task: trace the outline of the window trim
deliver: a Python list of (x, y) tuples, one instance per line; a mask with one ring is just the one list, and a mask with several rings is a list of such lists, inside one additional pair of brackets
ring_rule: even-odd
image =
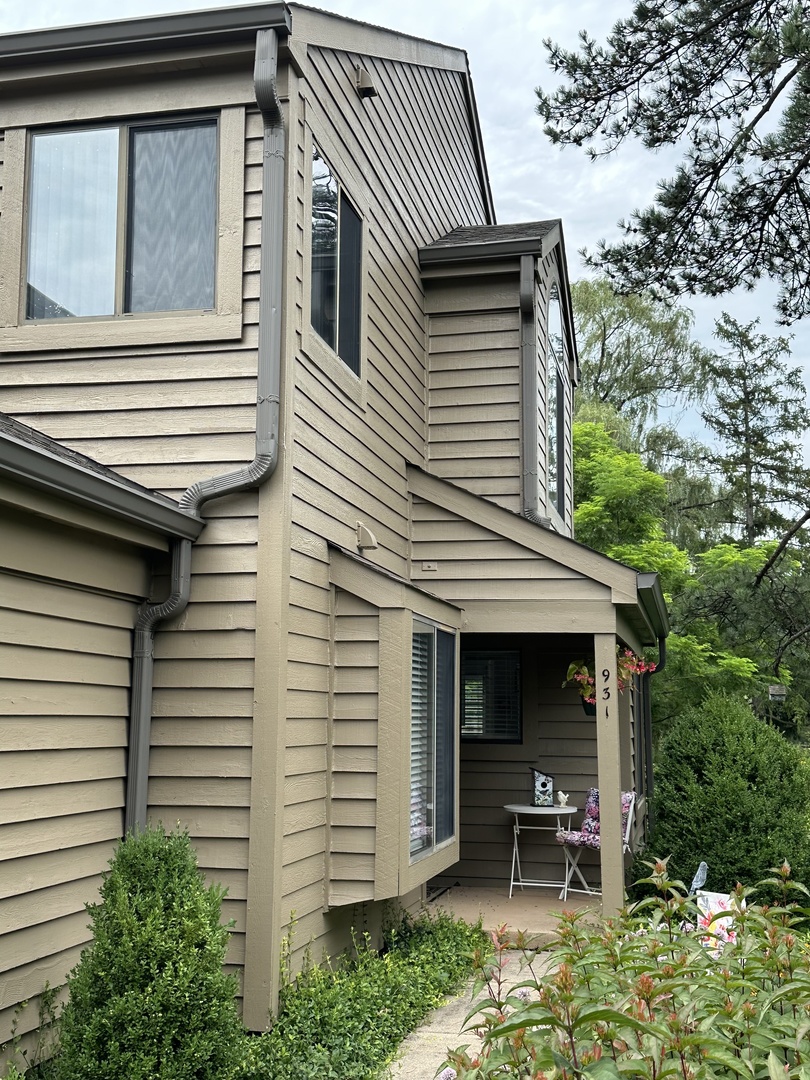
[[(49, 320), (25, 320), (25, 299), (28, 169), (31, 135), (35, 126), (5, 129), (4, 211), (0, 218), (0, 348), (8, 352), (181, 343), (192, 341), (240, 339), (242, 332), (242, 274), (244, 223), (245, 107), (201, 108), (200, 115), (218, 115), (218, 214), (215, 274), (215, 310), (201, 312), (149, 312)], [(109, 119), (110, 123), (193, 118), (194, 112), (166, 108)], [(37, 125), (37, 130), (64, 130), (92, 126), (84, 120), (73, 120), (69, 123)], [(99, 118), (98, 126), (104, 126), (104, 118)]]
[[(368, 252), (369, 248), (369, 207), (365, 197), (365, 188), (349, 163), (324, 131), (309, 126), (305, 142), (307, 178), (305, 184), (304, 217), (305, 227), (304, 250), (303, 314), (302, 357), (310, 360), (347, 397), (362, 409), (366, 409), (368, 350), (367, 341)], [(311, 238), (312, 203), (312, 152), (316, 145), (327, 162), (333, 167), (338, 183), (361, 220), (360, 311), (359, 320), (360, 334), (359, 374), (355, 372), (317, 332), (311, 322), (312, 243)]]
[[(409, 750), (409, 782), (408, 847), (409, 863), (413, 865), (441, 852), (446, 847), (454, 843), (458, 834), (458, 809), (456, 805), (455, 793), (459, 785), (457, 758), (459, 700), (458, 685), (459, 642), (457, 633), (419, 615), (414, 613), (412, 626), (411, 643), (410, 717), (408, 742)], [(434, 814), (432, 826), (433, 836), (429, 844), (417, 851), (412, 851), (413, 773), (413, 743), (414, 721), (413, 679), (414, 667), (413, 641), (417, 634), (431, 635), (433, 643), (433, 663), (430, 673), (432, 685), (429, 697), (432, 702), (431, 715), (427, 718), (429, 739), (431, 747), (427, 754), (432, 763), (432, 803)], [(452, 640), (453, 648), (452, 669), (449, 674), (452, 681), (449, 722), (451, 747), (453, 783), (452, 828), (451, 834), (436, 842), (437, 820), (436, 810), (439, 786), (439, 773), (437, 748), (439, 740), (440, 707), (438, 689), (439, 684), (438, 661), (440, 656), (439, 641), (440, 634)]]
[[(547, 515), (559, 531), (565, 531), (565, 510), (567, 490), (565, 424), (566, 398), (566, 381), (570, 379), (566, 360), (567, 346), (563, 313), (563, 291), (559, 277), (554, 275), (550, 282), (545, 308), (546, 356), (545, 360), (546, 398), (546, 464), (545, 487), (543, 494)], [(557, 460), (557, 486), (556, 499), (551, 502), (548, 467), (549, 453), (549, 436), (553, 422), (556, 438)], [(562, 351), (560, 356), (556, 357), (551, 347), (551, 336), (550, 315), (552, 308), (552, 296), (555, 288), (558, 296), (559, 323)], [(556, 412), (553, 419), (550, 415), (549, 410), (551, 399), (551, 376), (556, 373)]]

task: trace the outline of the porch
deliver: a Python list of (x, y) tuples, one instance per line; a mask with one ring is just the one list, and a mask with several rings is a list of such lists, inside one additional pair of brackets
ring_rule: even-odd
[[(431, 892), (450, 889), (436, 902), (458, 904), (476, 920), (480, 911), (488, 928), (507, 922), (511, 928), (549, 934), (556, 925), (555, 913), (584, 906), (601, 912), (601, 897), (573, 893), (564, 906), (558, 899), (564, 872), (564, 851), (556, 839), (557, 817), (521, 819), (519, 851), (523, 880), (561, 882), (559, 887), (515, 886), (510, 900), (514, 815), (504, 808), (506, 804), (533, 804), (532, 766), (553, 777), (554, 799), (561, 790), (576, 809), (565, 828), (580, 828), (588, 788), (599, 787), (604, 797), (606, 789), (621, 790), (633, 790), (638, 794), (633, 824), (633, 849), (643, 841), (649, 766), (647, 687), (639, 680), (634, 688), (604, 699), (599, 717), (587, 714), (576, 688), (562, 686), (571, 661), (602, 656), (597, 668), (613, 667), (609, 683), (614, 689), (617, 636), (576, 634), (496, 634), (464, 633), (461, 640), (461, 688), (462, 721), (459, 760), (459, 860), (429, 882)], [(608, 911), (622, 905), (625, 870), (630, 856), (622, 856), (618, 813), (615, 821), (603, 821), (603, 849), (582, 851), (579, 866), (590, 886), (607, 883)], [(479, 732), (466, 720), (477, 711), (491, 720)], [(544, 827), (526, 830), (527, 825)]]
[(533, 945), (545, 946), (553, 940), (558, 926), (559, 917), (563, 910), (572, 911), (588, 910), (596, 918), (601, 917), (601, 898), (597, 896), (570, 895), (565, 905), (558, 898), (558, 890), (547, 888), (517, 888), (509, 898), (508, 882), (506, 887), (495, 888), (458, 886), (428, 891), (427, 910), (432, 912), (443, 911), (474, 924), (480, 916), (484, 930), (491, 931), (505, 924), (511, 936), (523, 930)]

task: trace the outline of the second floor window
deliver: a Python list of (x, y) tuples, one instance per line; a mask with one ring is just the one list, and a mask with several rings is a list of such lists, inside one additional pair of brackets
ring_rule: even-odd
[(547, 391), (547, 482), (548, 504), (564, 517), (565, 505), (563, 448), (565, 444), (565, 422), (564, 377), (565, 369), (562, 312), (558, 285), (551, 286), (548, 309)]
[(26, 318), (30, 320), (208, 309), (214, 308), (217, 221), (217, 124), (215, 118), (179, 122), (128, 123), (92, 129), (34, 133), (31, 142), (26, 291)]
[(313, 146), (312, 179), (312, 242), (311, 323), (316, 332), (357, 375), (360, 370), (362, 220), (346, 196), (330, 165), (323, 157), (318, 147)]

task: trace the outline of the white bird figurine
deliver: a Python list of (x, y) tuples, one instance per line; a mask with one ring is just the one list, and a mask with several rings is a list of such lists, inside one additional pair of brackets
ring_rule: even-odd
[(567, 807), (569, 800), (569, 795), (559, 790), (557, 794), (558, 803), (560, 807)]
[(708, 868), (706, 861), (701, 861), (691, 884), (689, 892), (691, 896), (706, 883)]

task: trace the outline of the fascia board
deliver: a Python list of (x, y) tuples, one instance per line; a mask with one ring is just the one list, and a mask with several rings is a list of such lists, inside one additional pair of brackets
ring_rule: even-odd
[(508, 259), (524, 255), (543, 257), (561, 241), (560, 226), (558, 222), (541, 238), (534, 240), (530, 238), (474, 243), (466, 243), (437, 247), (432, 246), (421, 248), (418, 253), (420, 266), (425, 267), (472, 261), (484, 261)]
[(63, 499), (94, 509), (123, 520), (151, 528), (167, 536), (191, 540), (197, 539), (204, 526), (202, 519), (183, 512), (144, 491), (140, 492), (132, 488), (63, 460), (41, 448), (32, 446), (0, 432), (0, 474), (24, 484), (38, 488)]
[(669, 616), (659, 576), (657, 573), (638, 573), (638, 592), (640, 601), (644, 608), (648, 619), (657, 637), (666, 637), (670, 629)]
[(253, 37), (258, 30), (272, 28), (285, 37), (291, 30), (291, 14), (285, 2), (196, 11), (164, 16), (155, 16), (0, 35), (0, 67), (37, 63), (45, 63), (61, 58), (86, 56), (90, 54), (103, 55), (179, 47), (183, 45), (213, 43), (221, 45), (231, 41)]
[(538, 554), (566, 566), (612, 589), (614, 603), (636, 603), (637, 572), (575, 541), (534, 524), (524, 518), (428, 473), (410, 463), (407, 470), (409, 492), (430, 501), (517, 543)]

